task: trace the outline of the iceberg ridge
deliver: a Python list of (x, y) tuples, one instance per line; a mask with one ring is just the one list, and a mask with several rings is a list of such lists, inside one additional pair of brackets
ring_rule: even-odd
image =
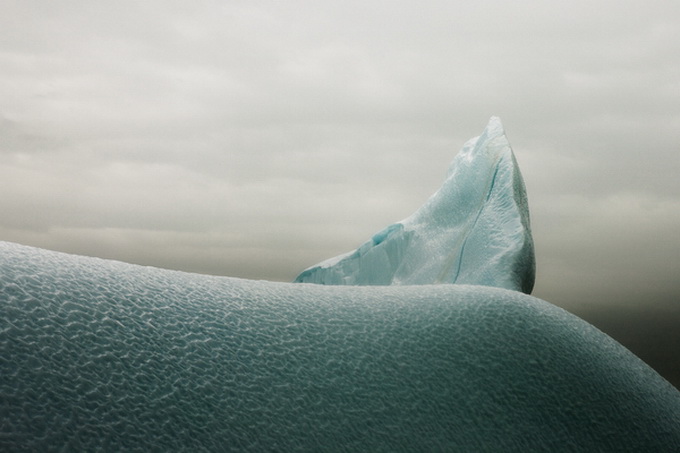
[(680, 451), (680, 393), (633, 354), (586, 322), (548, 303), (516, 291), (469, 285), (383, 286), (331, 286), (265, 282), (191, 274), (70, 255), (0, 242), (0, 399), (2, 403), (0, 451), (528, 451)]

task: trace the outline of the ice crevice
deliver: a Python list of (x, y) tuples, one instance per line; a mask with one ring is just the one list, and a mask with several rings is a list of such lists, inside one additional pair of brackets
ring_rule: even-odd
[[(462, 266), (462, 259), (465, 252), (465, 248), (470, 232), (475, 228), (482, 213), (484, 203), (480, 203), (478, 210), (471, 227), (465, 230), (465, 234), (460, 248), (460, 252), (457, 257), (457, 265), (455, 275), (451, 283), (456, 283), (460, 274)], [(493, 174), (491, 178), (491, 182), (485, 198), (485, 202), (488, 202), (494, 187), (499, 164), (497, 163)], [(446, 267), (440, 275), (436, 283), (445, 283)]]

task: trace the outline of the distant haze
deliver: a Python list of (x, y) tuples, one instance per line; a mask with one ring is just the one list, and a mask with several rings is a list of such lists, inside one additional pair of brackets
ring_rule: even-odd
[(448, 164), (466, 140), (481, 133), (491, 115), (501, 116), (523, 173), (529, 197), (537, 256), (536, 296), (564, 306), (594, 303), (677, 307), (680, 290), (680, 46), (680, 1), (367, 2), (73, 1), (64, 2), (4, 0), (0, 30), (0, 239), (63, 251), (189, 271), (258, 279), (291, 280), (306, 266), (354, 248), (380, 229), (411, 214), (443, 181)]

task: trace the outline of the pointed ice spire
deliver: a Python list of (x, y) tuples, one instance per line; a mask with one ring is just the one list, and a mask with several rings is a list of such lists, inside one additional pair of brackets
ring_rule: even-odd
[(389, 226), (354, 251), (325, 261), (303, 271), (294, 281), (334, 285), (390, 285), (454, 283), (493, 286), (530, 293), (535, 280), (535, 261), (525, 186), (513, 153), (499, 118), (492, 117), (482, 135), (468, 141), (450, 165), (447, 178), (442, 186), (426, 203), (407, 219)]

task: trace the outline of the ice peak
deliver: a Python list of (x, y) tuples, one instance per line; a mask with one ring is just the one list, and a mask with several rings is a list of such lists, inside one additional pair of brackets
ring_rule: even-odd
[(503, 129), (503, 126), (500, 117), (496, 116), (491, 116), (487, 125), (486, 129), (499, 129), (502, 133)]
[(530, 293), (533, 287), (535, 274), (535, 261), (525, 186), (510, 145), (505, 135), (500, 118), (493, 116), (481, 135), (468, 141), (451, 163), (447, 177), (441, 188), (419, 209), (408, 218), (384, 229), (353, 252), (325, 261), (304, 271), (297, 277), (296, 282), (356, 285), (429, 284), (448, 283), (473, 284), (506, 288)]

